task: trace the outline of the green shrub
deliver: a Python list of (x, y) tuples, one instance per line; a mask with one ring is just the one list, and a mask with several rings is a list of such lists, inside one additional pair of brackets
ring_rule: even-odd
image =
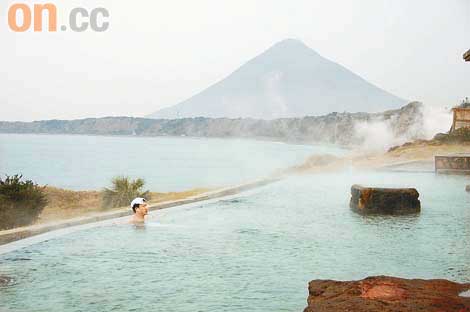
[(39, 186), (30, 180), (23, 181), (23, 175), (15, 175), (13, 176), (7, 176), (4, 180), (0, 177), (0, 229), (9, 229), (17, 227), (30, 225), (35, 222), (47, 204), (47, 198), (43, 187)]
[(142, 179), (138, 179), (132, 180), (128, 177), (115, 177), (112, 181), (112, 189), (104, 188), (102, 196), (102, 206), (105, 208), (110, 208), (123, 207), (129, 205), (134, 198), (139, 197), (143, 197), (149, 200), (149, 191), (142, 191), (146, 182)]

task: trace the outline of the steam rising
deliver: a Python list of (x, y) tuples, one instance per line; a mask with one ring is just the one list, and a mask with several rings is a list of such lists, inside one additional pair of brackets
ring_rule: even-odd
[(355, 126), (356, 135), (363, 139), (363, 144), (359, 147), (368, 151), (385, 150), (393, 146), (399, 145), (403, 141), (407, 141), (402, 138), (395, 137), (391, 127), (390, 122), (386, 121), (369, 121), (365, 122), (358, 122)]
[(386, 150), (393, 146), (401, 145), (412, 140), (430, 140), (438, 133), (448, 132), (452, 123), (452, 115), (451, 111), (447, 109), (434, 107), (425, 105), (422, 105), (420, 110), (421, 116), (415, 120), (411, 121), (411, 125), (404, 132), (400, 125), (400, 121), (395, 118), (387, 120), (371, 120), (356, 123), (354, 127), (356, 136), (362, 139), (362, 143), (359, 148), (369, 151), (373, 151)]
[(449, 131), (451, 127), (453, 118), (452, 113), (449, 109), (445, 108), (441, 108), (429, 106), (423, 106), (423, 112), (424, 120), (423, 127), (424, 131), (425, 139), (430, 139), (438, 133), (444, 133)]

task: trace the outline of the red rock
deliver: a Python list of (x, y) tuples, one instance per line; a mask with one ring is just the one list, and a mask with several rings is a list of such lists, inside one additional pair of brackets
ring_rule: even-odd
[(393, 215), (412, 214), (420, 213), (421, 205), (419, 198), (419, 194), (417, 190), (413, 188), (403, 188), (399, 189), (391, 188), (385, 188), (365, 187), (358, 185), (353, 185), (351, 189), (351, 193), (350, 208), (361, 214), (389, 214)]
[(390, 301), (394, 301), (404, 299), (406, 291), (403, 289), (392, 283), (382, 282), (377, 283), (373, 283), (363, 282), (361, 285), (361, 297), (368, 299), (380, 299)]
[(425, 280), (415, 279), (411, 280), (384, 276), (370, 277), (360, 281), (348, 281), (316, 280), (309, 283), (308, 307), (303, 312), (343, 312), (348, 311), (363, 312), (470, 312), (470, 297), (464, 297), (459, 295), (470, 289), (470, 284), (461, 284), (445, 280)]

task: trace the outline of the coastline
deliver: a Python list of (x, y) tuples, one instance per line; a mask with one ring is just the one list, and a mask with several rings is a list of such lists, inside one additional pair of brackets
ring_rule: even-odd
[(418, 102), (412, 102), (395, 109), (372, 113), (358, 112), (349, 113), (345, 112), (341, 113), (335, 112), (314, 116), (290, 117), (271, 119), (241, 118), (219, 118), (201, 117), (174, 119), (157, 119), (138, 117), (108, 117), (67, 120), (43, 120), (27, 122), (19, 121), (0, 121), (0, 133), (11, 134), (97, 135), (131, 137), (170, 137), (236, 139), (246, 139), (282, 142), (293, 144), (333, 144), (337, 146), (352, 147), (364, 142), (364, 134), (358, 133), (356, 129), (357, 124), (380, 122), (388, 125), (393, 136), (412, 139), (415, 125), (420, 124), (422, 117), (422, 104)]

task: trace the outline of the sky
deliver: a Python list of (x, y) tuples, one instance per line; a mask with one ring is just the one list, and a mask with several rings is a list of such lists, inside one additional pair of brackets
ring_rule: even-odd
[[(175, 105), (227, 76), (244, 63), (264, 51), (277, 42), (287, 38), (299, 39), (325, 57), (346, 67), (370, 82), (404, 99), (417, 100), (436, 107), (451, 107), (470, 94), (470, 63), (465, 63), (461, 55), (470, 48), (470, 0), (233, 0), (164, 1), (156, 0), (49, 0), (58, 6), (59, 25), (66, 19), (71, 8), (82, 7), (89, 9), (104, 7), (110, 12), (110, 26), (107, 32), (12, 32), (8, 26), (8, 8), (19, 1), (0, 0), (0, 120), (21, 121), (52, 119), (70, 119), (111, 116), (144, 116), (164, 107)], [(20, 1), (31, 5), (42, 1)]]

